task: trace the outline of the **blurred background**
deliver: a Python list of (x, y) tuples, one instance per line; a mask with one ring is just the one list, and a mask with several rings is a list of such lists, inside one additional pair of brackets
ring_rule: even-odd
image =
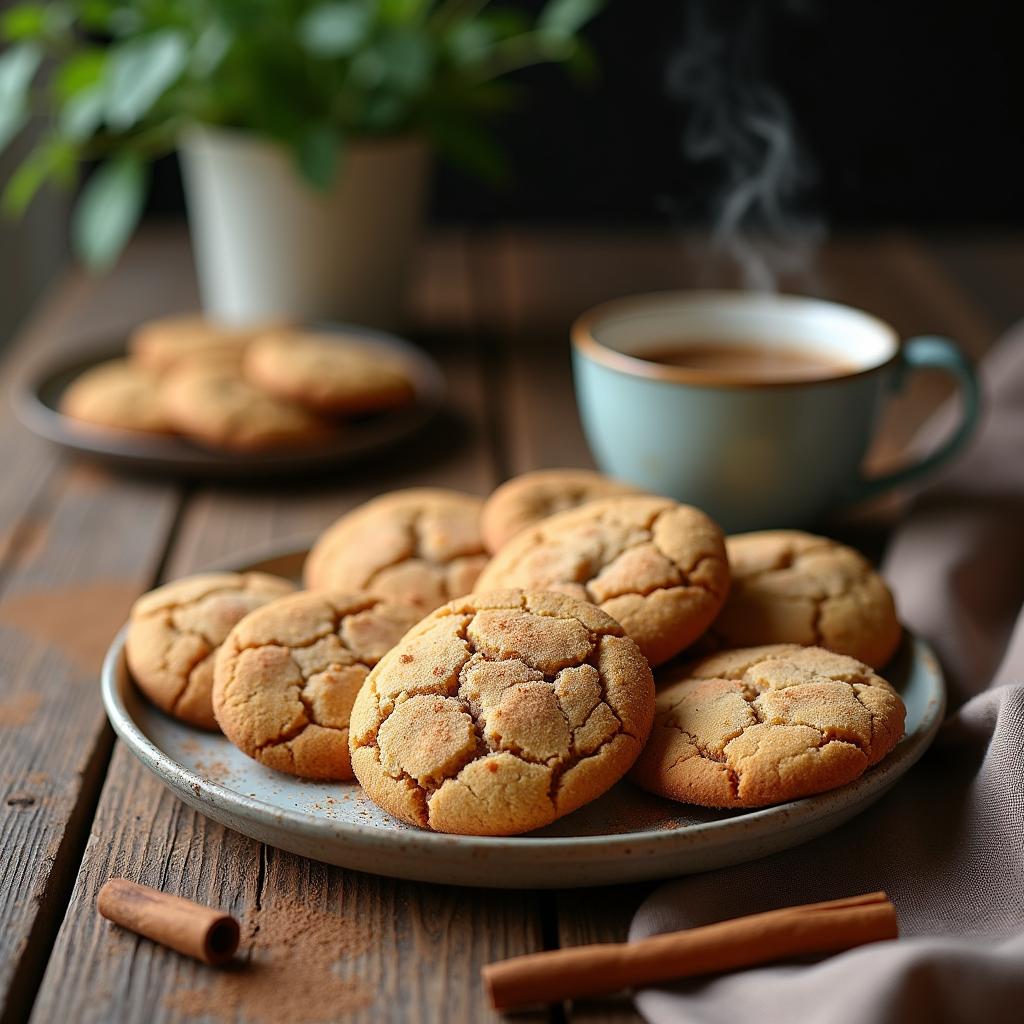
[[(694, 53), (693, 13), (715, 34), (709, 59), (735, 58), (784, 97), (815, 180), (813, 197), (820, 211), (835, 227), (1007, 225), (1024, 223), (1024, 62), (1014, 45), (1024, 24), (1020, 5), (1004, 0), (976, 0), (968, 6), (911, 0), (612, 0), (583, 32), (599, 58), (595, 80), (576, 86), (560, 68), (545, 65), (516, 72), (524, 88), (520, 107), (501, 115), (496, 131), (511, 160), (512, 180), (504, 187), (493, 187), (442, 162), (436, 170), (431, 217), (441, 223), (668, 226), (670, 210), (690, 224), (706, 220), (718, 166), (706, 167), (686, 152), (684, 140), (696, 97), (672, 90), (672, 62)], [(169, 157), (159, 169), (150, 209), (152, 215), (175, 216), (183, 210), (177, 160)], [(522, 7), (538, 11), (544, 0), (524, 0)]]
[[(778, 177), (771, 187), (783, 200), (784, 214), (833, 233), (899, 225), (929, 230), (1014, 227), (1024, 222), (1020, 169), (1024, 162), (1024, 65), (1017, 50), (1022, 20), (1020, 4), (988, 0), (950, 6), (921, 0), (711, 0), (649, 0), (643, 4), (611, 0), (581, 32), (598, 57), (596, 74), (580, 85), (557, 66), (528, 67), (512, 76), (523, 88), (518, 105), (493, 119), (494, 133), (508, 156), (508, 181), (496, 186), (441, 161), (436, 165), (429, 202), (428, 223), (480, 227), (524, 225), (658, 229), (712, 226), (721, 216), (727, 188), (767, 169)], [(20, 221), (6, 217), (0, 225), (0, 337), (6, 340), (40, 291), (66, 261), (66, 196), (48, 187)], [(172, 154), (156, 162), (144, 219), (172, 221), (185, 217), (178, 161)], [(750, 119), (764, 115), (774, 124), (775, 140), (744, 155)], [(7, 179), (31, 140), (21, 137), (0, 159), (0, 180)], [(739, 126), (736, 145), (701, 151), (702, 138), (723, 139), (722, 124)], [(539, 12), (541, 0), (527, 0), (519, 6)], [(780, 162), (773, 172), (767, 162), (774, 152)]]

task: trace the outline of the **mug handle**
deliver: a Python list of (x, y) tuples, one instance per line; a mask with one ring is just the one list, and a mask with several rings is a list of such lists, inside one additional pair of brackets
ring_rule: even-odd
[(895, 384), (897, 389), (901, 388), (908, 375), (915, 370), (924, 368), (944, 370), (955, 378), (962, 398), (962, 417), (960, 423), (947, 440), (934, 451), (914, 463), (883, 475), (858, 480), (847, 500), (858, 501), (874, 497), (887, 490), (909, 482), (929, 473), (944, 464), (962, 449), (972, 434), (977, 424), (980, 408), (980, 390), (976, 375), (968, 359), (952, 340), (939, 336), (919, 336), (907, 340), (901, 349)]

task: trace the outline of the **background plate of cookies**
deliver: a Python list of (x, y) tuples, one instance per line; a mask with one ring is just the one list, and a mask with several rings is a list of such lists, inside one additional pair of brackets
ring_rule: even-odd
[(384, 494), (345, 514), (310, 545), (241, 559), (219, 570), (171, 582), (140, 598), (104, 662), (102, 692), (112, 726), (137, 757), (183, 801), (225, 825), (268, 844), (340, 866), (413, 880), (492, 887), (574, 887), (669, 877), (745, 861), (786, 849), (835, 828), (881, 797), (923, 754), (941, 724), (945, 700), (941, 671), (928, 645), (901, 629), (886, 584), (858, 553), (827, 539), (787, 530), (727, 538), (700, 510), (590, 478), (537, 474), (501, 488), (488, 499), (430, 487)]
[(69, 450), (130, 470), (222, 479), (300, 473), (354, 459), (399, 442), (419, 430), (437, 413), (445, 397), (445, 380), (439, 367), (423, 350), (393, 335), (357, 326), (322, 324), (305, 327), (269, 324), (243, 331), (215, 327), (198, 316), (177, 316), (142, 324), (126, 339), (98, 342), (89, 354), (33, 370), (16, 387), (15, 404), (20, 420), (38, 435)]

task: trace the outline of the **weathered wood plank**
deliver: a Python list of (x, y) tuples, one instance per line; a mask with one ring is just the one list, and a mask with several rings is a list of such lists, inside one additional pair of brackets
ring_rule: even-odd
[[(200, 1016), (232, 1020), (425, 1020), (470, 1022), (490, 1019), (479, 984), (479, 967), (489, 960), (540, 947), (540, 913), (535, 895), (476, 891), (402, 883), (332, 868), (262, 846), (212, 823), (178, 803), (119, 745), (100, 802), (83, 865), (35, 1008), (34, 1019), (41, 1022), (69, 1016), (88, 1021), (185, 1021)], [(494, 485), (493, 459), (482, 427), (485, 403), (478, 356), (464, 325), (462, 335), (431, 342), (447, 370), (452, 392), (450, 422), (406, 452), (298, 489), (292, 485), (200, 490), (188, 504), (167, 569), (173, 577), (254, 547), (316, 531), (349, 506), (377, 491), (420, 483), (443, 484), (482, 492)], [(225, 906), (277, 938), (263, 949), (258, 938), (251, 971), (226, 976), (115, 931), (97, 918), (93, 906), (99, 885), (114, 872), (202, 901)], [(274, 979), (301, 962), (306, 965), (281, 983), (302, 986), (301, 1009), (275, 991)], [(321, 946), (326, 928), (340, 947), (325, 959)], [(314, 923), (284, 937), (286, 918)]]
[(997, 331), (1002, 332), (1018, 322), (1024, 314), (1024, 301), (1022, 297), (1020, 283), (1024, 275), (1024, 247), (1018, 234), (1009, 233), (1001, 236), (965, 237), (961, 234), (943, 234), (929, 234), (924, 240), (927, 251), (945, 269), (985, 312)]
[[(15, 1020), (26, 1016), (66, 902), (110, 751), (111, 739), (95, 683), (106, 637), (117, 627), (135, 596), (151, 584), (180, 501), (176, 488), (161, 484), (125, 480), (88, 465), (66, 461), (13, 422), (5, 392), (0, 433), (0, 462), (5, 480), (0, 496), (2, 570), (0, 614), (0, 846), (7, 852), (0, 865), (0, 1020)], [(125, 329), (139, 310), (138, 280), (130, 268), (147, 265), (150, 272), (160, 251), (144, 239), (137, 245), (124, 273), (95, 283), (75, 274), (15, 344), (5, 364), (5, 382), (40, 361), (83, 348), (93, 338)], [(190, 289), (187, 277), (180, 286), (163, 288), (151, 308), (161, 313)]]
[[(234, 909), (253, 920), (265, 908), (293, 909), (295, 893), (305, 894), (300, 906), (323, 910), (333, 918), (369, 920), (382, 938), (337, 964), (336, 1015), (350, 1010), (356, 1019), (389, 1019), (376, 995), (384, 992), (393, 1019), (485, 1020), (475, 972), (481, 961), (538, 947), (541, 941), (538, 906), (552, 907), (547, 900), (383, 882), (262, 849), (183, 808), (123, 750), (116, 750), (80, 874), (34, 1019), (275, 1019), (272, 1001), (263, 1016), (247, 976), (234, 986), (141, 940), (120, 936), (97, 920), (91, 908), (96, 889), (113, 872)], [(275, 486), (198, 493), (190, 501), (169, 566), (173, 575), (268, 541), (308, 534), (370, 493), (406, 483), (445, 483), (483, 492), (491, 485), (495, 464), (517, 472), (535, 465), (590, 464), (571, 402), (565, 339), (568, 322), (586, 306), (613, 295), (698, 282), (684, 248), (671, 239), (513, 238), (508, 246), (485, 245), (471, 253), (478, 286), (472, 295), (458, 283), (466, 254), (457, 235), (430, 247), (416, 291), (417, 318), (436, 332), (460, 328), (470, 316), (501, 334), (502, 350), (486, 359), (491, 380), (488, 393), (469, 383), (454, 388), (463, 414), (404, 453), (286, 494)], [(823, 255), (821, 281), (808, 289), (873, 309), (904, 331), (954, 333), (977, 354), (987, 342), (993, 322), (1000, 328), (1022, 312), (1015, 287), (1024, 250), (1017, 244), (921, 247), (898, 236), (832, 244)], [(13, 594), (30, 564), (39, 575), (24, 584), (28, 591), (69, 582), (60, 558), (82, 558), (76, 547), (50, 550), (51, 519), (61, 519), (56, 532), (90, 536), (125, 529), (118, 519), (100, 529), (95, 518), (62, 499), (64, 484), (35, 462), (0, 493), (0, 552), (7, 546)], [(97, 785), (107, 749), (102, 738), (85, 752), (65, 724), (56, 742), (78, 750), (84, 785), (72, 769), (46, 792), (34, 771), (44, 761), (17, 761), (12, 807), (2, 806), (5, 849), (19, 851), (2, 866), (9, 892), (21, 886), (31, 901), (30, 866), (20, 871), (21, 852), (60, 844), (34, 818), (56, 807), (56, 820), (70, 821), (79, 836), (92, 806), (71, 791)], [(628, 887), (607, 894), (561, 893), (547, 942), (613, 941), (621, 937), (645, 889)], [(40, 910), (18, 904), (6, 919), (0, 900), (0, 984), (10, 958), (42, 961), (61, 893), (51, 858)], [(162, 239), (151, 251), (157, 255), (119, 270), (126, 282), (101, 303), (112, 328), (156, 312), (162, 295), (182, 280), (178, 271), (165, 270), (154, 287), (153, 268), (177, 245)], [(574, 1020), (636, 1020), (628, 1004), (604, 1002), (568, 1008)], [(93, 657), (112, 626), (62, 633), (60, 643)], [(479, 381), (473, 353), (437, 341), (448, 367)], [(59, 311), (70, 335), (82, 326), (77, 311), (93, 285), (81, 284)], [(51, 663), (60, 656), (50, 638), (25, 662), (36, 677), (52, 675)], [(27, 1004), (33, 977), (21, 974), (21, 986), (6, 1015), (17, 1020)], [(0, 467), (27, 449), (0, 432)], [(140, 565), (131, 542), (120, 551), (142, 580), (156, 565)], [(27, 922), (32, 935), (8, 942), (7, 921)], [(132, 491), (140, 519), (152, 518), (152, 502)], [(79, 844), (66, 840), (55, 862), (67, 866)], [(11, 721), (22, 721), (33, 700), (8, 707)], [(95, 472), (77, 468), (67, 474), (95, 487)], [(68, 697), (68, 720), (79, 718), (82, 698)], [(22, 648), (8, 646), (0, 663), (5, 671)], [(38, 618), (30, 601), (15, 627)], [(264, 926), (279, 929), (279, 916), (268, 909)], [(37, 331), (40, 345), (56, 331)], [(79, 563), (75, 572), (84, 574), (92, 562)]]
[[(76, 270), (57, 286), (52, 297), (33, 316), (5, 354), (0, 370), (5, 386), (0, 401), (0, 464), (4, 472), (4, 485), (0, 490), (0, 565), (20, 546), (36, 544), (45, 510), (35, 508), (51, 474), (62, 461), (58, 450), (29, 434), (17, 421), (10, 403), (10, 389), (14, 382), (59, 356), (84, 352), (123, 333), (143, 315), (156, 315), (195, 305), (195, 282), (180, 233), (155, 232), (142, 235), (131, 248), (116, 272), (106, 278), (92, 278)], [(156, 273), (167, 275), (160, 289), (146, 289), (141, 285)]]
[(22, 547), (8, 567), (0, 608), (0, 846), (6, 853), (0, 864), (0, 1019), (19, 1019), (27, 1009), (63, 908), (110, 748), (110, 736), (102, 713), (96, 682), (104, 638), (117, 628), (132, 600), (152, 581), (179, 502), (174, 490), (150, 484), (112, 485), (108, 477), (87, 468), (60, 466), (52, 477), (37, 515), (39, 534), (35, 545)]

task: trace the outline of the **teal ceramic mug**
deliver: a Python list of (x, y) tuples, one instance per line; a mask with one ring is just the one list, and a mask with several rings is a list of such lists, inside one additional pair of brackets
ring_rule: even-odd
[[(583, 315), (572, 328), (573, 370), (581, 421), (596, 462), (607, 474), (704, 509), (730, 531), (811, 524), (835, 506), (870, 497), (930, 472), (953, 456), (971, 436), (978, 415), (978, 386), (970, 364), (952, 341), (939, 337), (915, 337), (901, 343), (896, 331), (882, 320), (851, 307), (804, 297), (737, 292), (692, 291), (648, 295), (608, 302)], [(883, 476), (865, 477), (861, 467), (887, 396), (899, 390), (910, 372), (920, 368), (939, 368), (956, 378), (962, 397), (962, 419), (953, 434), (936, 450), (911, 465)], [(811, 380), (744, 379), (636, 357), (670, 341), (675, 345), (729, 343), (768, 348), (781, 345), (812, 352), (836, 365), (835, 373)]]

